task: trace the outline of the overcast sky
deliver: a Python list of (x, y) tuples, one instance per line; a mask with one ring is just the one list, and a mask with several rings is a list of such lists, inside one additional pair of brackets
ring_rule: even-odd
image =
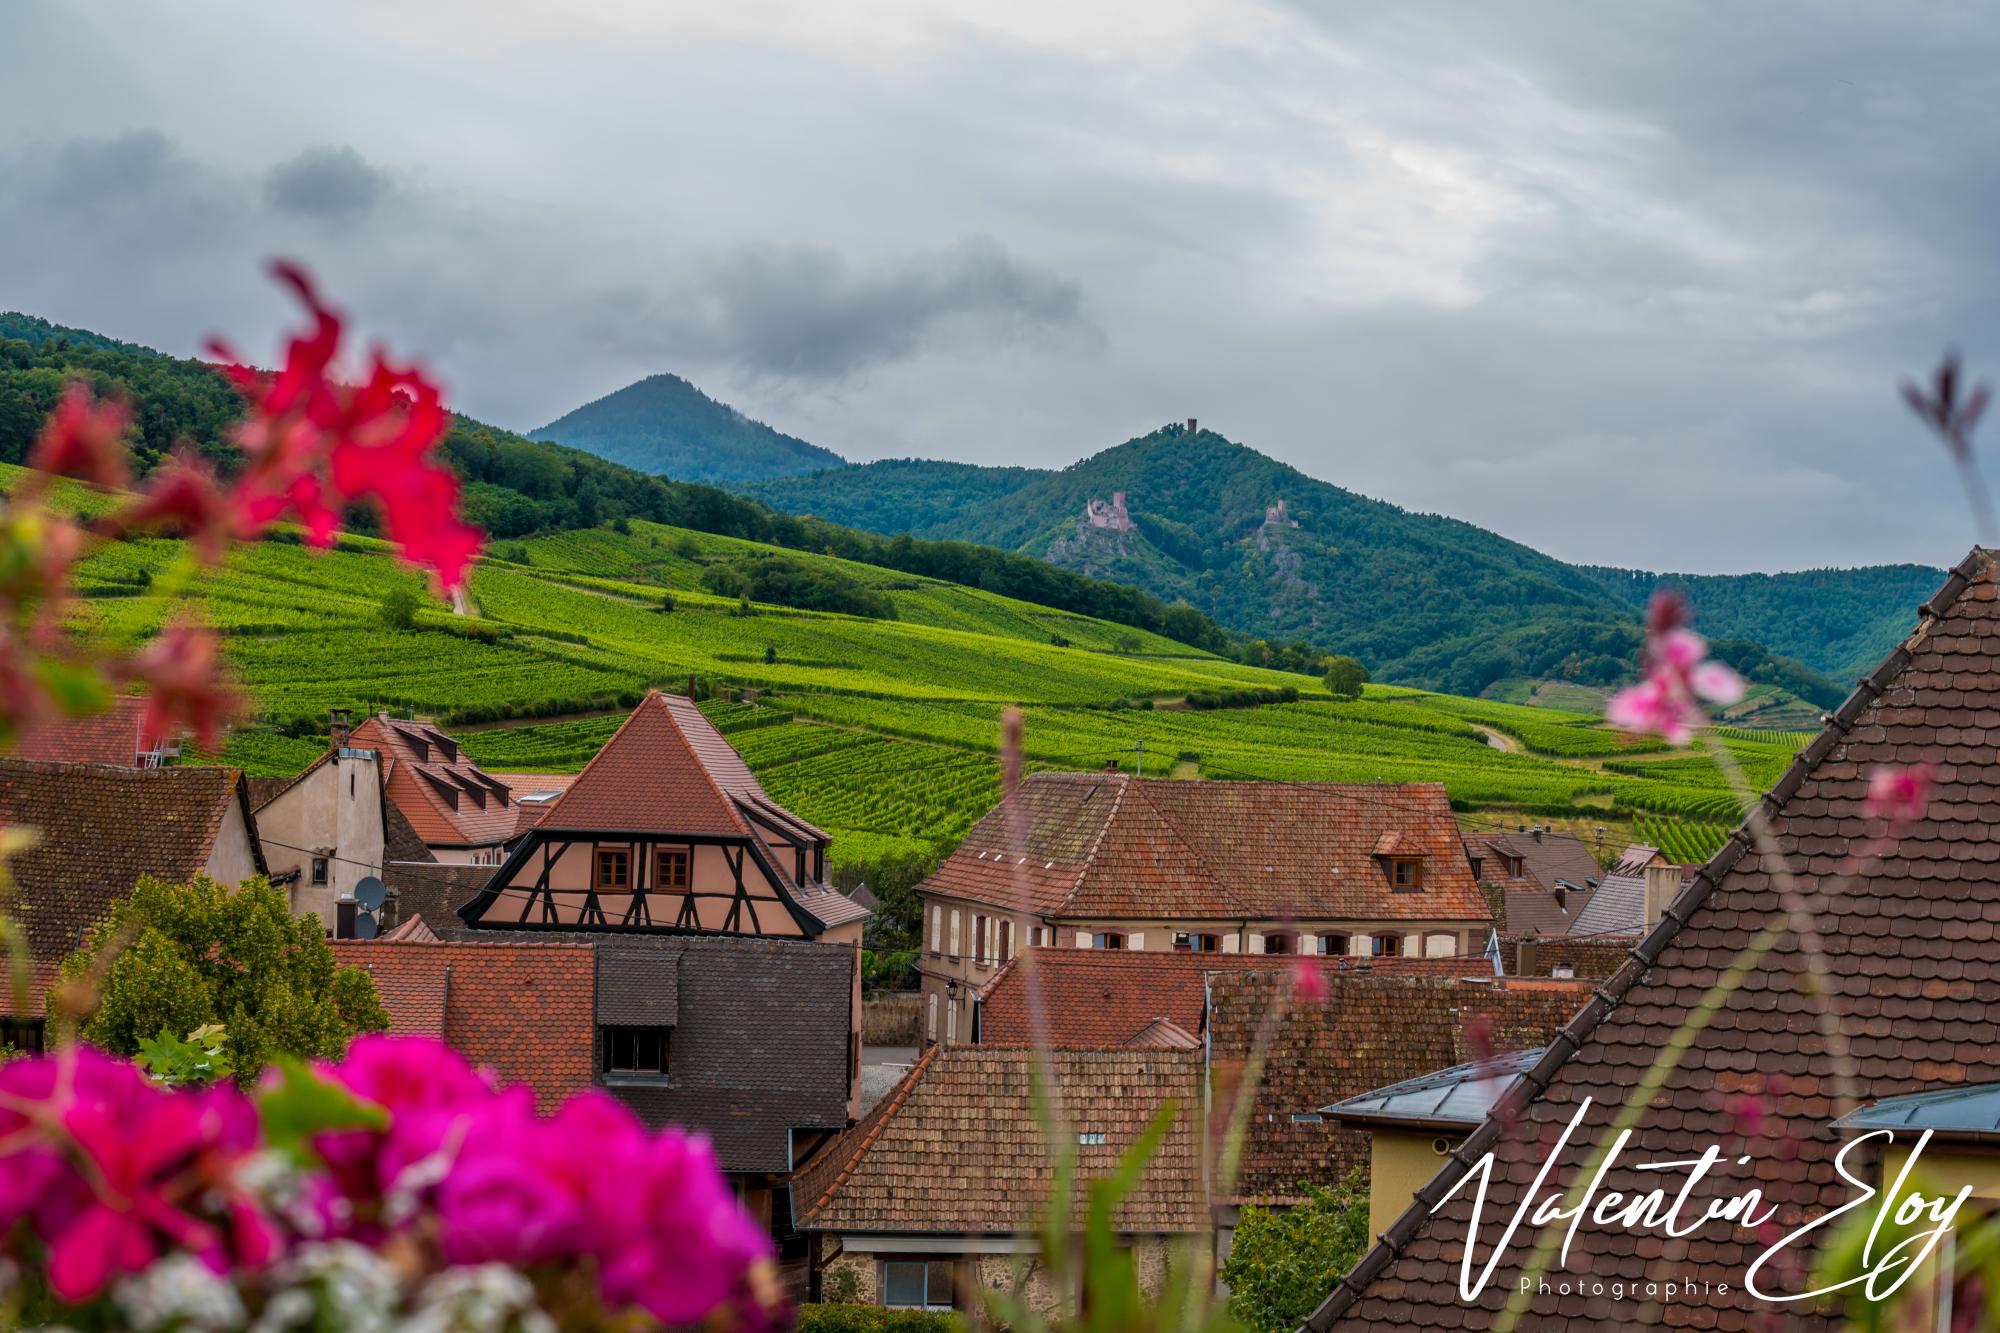
[(3, 0), (0, 15), (0, 304), (186, 354), (214, 331), (264, 353), (288, 312), (259, 269), (276, 252), (303, 258), (368, 331), (428, 361), (471, 415), (526, 430), (646, 373), (674, 370), (759, 419), (859, 460), (908, 455), (1058, 466), (1187, 415), (1321, 478), (1413, 508), (1460, 516), (1573, 561), (1710, 571), (1958, 558), (1973, 537), (1943, 458), (1896, 403), (1895, 382), (1961, 345), (1974, 366), (1999, 371), (2000, 15), (1983, 5), (1374, 3), (1320, 6), (1201, 0), (1106, 5), (1030, 0), (947, 9), (910, 0), (729, 0), (729, 4), (247, 3)]

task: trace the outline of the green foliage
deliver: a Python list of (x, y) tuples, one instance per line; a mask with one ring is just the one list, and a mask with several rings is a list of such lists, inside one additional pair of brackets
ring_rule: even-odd
[(407, 630), (414, 628), (419, 601), (414, 591), (406, 587), (397, 587), (384, 594), (380, 604), (380, 618), (382, 623), (390, 629)]
[(1369, 681), (1369, 675), (1365, 667), (1352, 657), (1341, 655), (1330, 658), (1323, 678), (1327, 690), (1338, 699), (1357, 699), (1361, 697), (1362, 687)]
[(747, 556), (709, 567), (702, 573), (702, 586), (718, 596), (748, 598), (757, 602), (882, 619), (896, 619), (896, 606), (887, 596), (864, 586), (861, 582), (833, 568), (808, 566), (783, 555)]
[(208, 1084), (230, 1076), (233, 1066), (227, 1047), (227, 1033), (224, 1025), (211, 1023), (196, 1028), (184, 1039), (163, 1027), (156, 1037), (140, 1041), (135, 1059), (153, 1081), (167, 1087)]
[(283, 1054), (306, 1058), (339, 1056), (356, 1033), (386, 1029), (388, 1017), (366, 972), (338, 965), (317, 917), (293, 918), (285, 896), (259, 876), (233, 890), (202, 877), (182, 886), (147, 878), (100, 923), (61, 967), (64, 980), (79, 980), (91, 971), (99, 949), (116, 949), (104, 976), (99, 1005), (81, 1027), (84, 1038), (114, 1053), (136, 1055), (157, 1032), (190, 1032), (218, 1022), (227, 1028), (226, 1054), (237, 1080), (252, 1083), (265, 1065)]
[(962, 1317), (950, 1312), (897, 1309), (843, 1302), (820, 1304), (807, 1303), (799, 1305), (796, 1333), (964, 1333), (966, 1322)]
[(266, 1144), (306, 1168), (319, 1164), (310, 1142), (319, 1133), (351, 1129), (383, 1129), (389, 1121), (383, 1108), (355, 1099), (342, 1085), (314, 1074), (301, 1059), (280, 1055), (273, 1062), (278, 1074), (274, 1085), (264, 1089), (257, 1102)]
[(920, 950), (913, 947), (889, 953), (879, 953), (871, 949), (864, 949), (861, 956), (862, 984), (865, 991), (883, 991), (902, 992), (918, 990), (921, 984), (921, 976), (918, 964)]
[(1245, 1328), (1255, 1333), (1293, 1333), (1368, 1248), (1368, 1192), (1358, 1168), (1334, 1189), (1303, 1183), (1306, 1202), (1282, 1211), (1249, 1205), (1243, 1209), (1221, 1277), (1229, 1289), (1232, 1310)]

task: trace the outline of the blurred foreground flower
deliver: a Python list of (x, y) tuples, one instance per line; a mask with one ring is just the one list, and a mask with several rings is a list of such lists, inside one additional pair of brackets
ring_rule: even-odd
[(1922, 819), (1927, 808), (1936, 766), (1929, 760), (1904, 767), (1878, 766), (1871, 772), (1868, 793), (1863, 805), (1863, 816), (1882, 821), (1886, 827), (1886, 837), (1897, 838), (1912, 824)]
[(105, 1306), (189, 1289), (188, 1259), (227, 1284), (228, 1299), (208, 1293), (210, 1306), (296, 1323), (287, 1311), (343, 1322), (325, 1279), (328, 1264), (365, 1269), (386, 1310), (408, 1310), (501, 1284), (509, 1301), (576, 1328), (640, 1314), (678, 1326), (724, 1316), (761, 1327), (779, 1313), (766, 1302), (773, 1251), (765, 1232), (739, 1206), (707, 1141), (671, 1129), (649, 1134), (623, 1105), (594, 1089), (577, 1095), (554, 1118), (537, 1117), (529, 1088), (494, 1089), (455, 1052), (428, 1038), (364, 1037), (343, 1060), (310, 1072), (294, 1064), (274, 1073), (252, 1099), (231, 1086), (164, 1089), (134, 1066), (83, 1046), (0, 1066), (0, 1253), (41, 1282), (62, 1316), (92, 1322)]
[(1724, 705), (1734, 704), (1744, 696), (1745, 684), (1735, 672), (1722, 663), (1707, 659), (1707, 641), (1686, 627), (1686, 607), (1679, 595), (1666, 588), (1656, 591), (1648, 607), (1642, 681), (1615, 694), (1607, 706), (1607, 720), (1630, 733), (1660, 735), (1675, 745), (1685, 745), (1707, 718), (1701, 701)]

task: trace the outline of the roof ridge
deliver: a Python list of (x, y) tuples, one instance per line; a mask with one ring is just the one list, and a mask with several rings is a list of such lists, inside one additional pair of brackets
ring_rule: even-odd
[(871, 1116), (878, 1108), (881, 1113), (820, 1197), (810, 1205), (809, 1214), (816, 1214), (830, 1204), (834, 1195), (846, 1182), (907, 1099), (908, 1095), (932, 1062), (936, 1053), (944, 1048), (941, 1043), (927, 1048), (894, 1087), (886, 1094), (877, 1108), (871, 1108)]
[(1047, 915), (1061, 915), (1079, 891), (1098, 850), (1116, 819), (1131, 779), (1121, 774), (1113, 785), (1115, 789), (1111, 807), (1099, 829), (1079, 860), (1077, 873), (1068, 890), (1054, 912)]
[(1154, 800), (1147, 790), (1147, 779), (1134, 779), (1140, 789), (1140, 796), (1148, 807), (1175, 835), (1180, 841), (1201, 863), (1203, 869), (1221, 897), (1232, 903), (1242, 912), (1249, 914), (1251, 910), (1218, 875), (1212, 862), (1200, 845), (1187, 831)]
[[(1700, 908), (1750, 847), (1747, 814), (1724, 843), (1664, 909), (1661, 921), (1630, 950), (1626, 962), (1553, 1037), (1540, 1059), (1521, 1074), (1520, 1082), (1531, 1090), (1526, 1101), (1538, 1099), (1558, 1072), (1653, 966), (1695, 911)], [(1836, 711), (1822, 715), (1823, 727), (1757, 802), (1755, 812), (1767, 818), (1778, 812), (1844, 738), (1860, 715), (1878, 700), (1889, 682), (1909, 667), (1912, 650), (1979, 576), (1992, 572), (1993, 560), (1977, 545), (1949, 573), (1940, 590), (1919, 607), (1919, 623), (1856, 687)], [(1326, 1333), (1415, 1237), (1434, 1210), (1502, 1133), (1499, 1121), (1491, 1115), (1450, 1154), (1434, 1176), (1414, 1193), (1412, 1201), (1300, 1326), (1298, 1333)]]
[[(744, 836), (757, 840), (757, 836), (739, 808), (741, 802), (738, 797), (723, 790), (697, 749), (694, 741), (688, 736), (664, 692), (652, 690), (641, 704), (641, 708), (656, 699), (663, 715), (694, 761), (695, 766), (730, 816), (738, 825)], [(690, 704), (698, 709), (691, 696), (682, 696), (689, 698)], [(724, 744), (728, 744), (727, 739), (723, 737)], [(607, 741), (605, 749), (612, 743)]]

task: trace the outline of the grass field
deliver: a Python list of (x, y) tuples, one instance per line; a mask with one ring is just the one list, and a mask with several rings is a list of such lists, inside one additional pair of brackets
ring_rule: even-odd
[[(458, 730), (470, 755), (496, 771), (562, 772), (582, 767), (646, 687), (682, 688), (692, 675), (712, 697), (706, 705), (777, 799), (834, 833), (837, 865), (949, 845), (996, 799), (998, 718), (1011, 705), (1024, 709), (1028, 760), (1046, 767), (1100, 768), (1110, 761), (1157, 776), (1443, 783), (1469, 822), (1530, 816), (1602, 823), (1614, 839), (1638, 831), (1684, 850), (1717, 842), (1736, 816), (1725, 778), (1708, 757), (1624, 738), (1600, 726), (1595, 712), (1370, 685), (1360, 701), (1334, 701), (1315, 679), (1233, 663), (1155, 636), (956, 585), (792, 551), (787, 559), (830, 566), (891, 598), (894, 621), (737, 603), (700, 590), (707, 564), (766, 547), (635, 521), (629, 533), (594, 530), (499, 544), (471, 579), (475, 615), (460, 617), (428, 598), (411, 627), (386, 626), (380, 608), (390, 590), (422, 586), (366, 537), (321, 554), (277, 540), (246, 548), (191, 585), (254, 701), (255, 719), (230, 737), (224, 756), (258, 774), (294, 773), (318, 751), (317, 732), (329, 706), (411, 708)], [(119, 639), (151, 632), (176, 610), (184, 553), (172, 540), (117, 544), (82, 567), (80, 622)], [(1793, 731), (1727, 730), (1724, 741), (1759, 787), (1773, 778), (1804, 738)], [(1204, 711), (1184, 707), (1188, 695), (1244, 689), (1295, 690), (1297, 702)], [(747, 689), (758, 703), (724, 702)]]

